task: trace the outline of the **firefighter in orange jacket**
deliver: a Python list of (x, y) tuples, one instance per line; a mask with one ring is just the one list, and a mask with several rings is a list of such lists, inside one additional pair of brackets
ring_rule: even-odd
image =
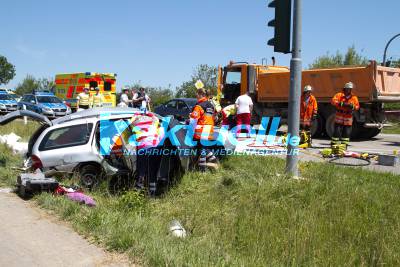
[(331, 146), (343, 144), (346, 150), (349, 143), (352, 129), (353, 119), (353, 111), (359, 110), (360, 106), (357, 96), (352, 94), (352, 89), (354, 88), (354, 84), (351, 81), (345, 84), (342, 92), (338, 93), (332, 98), (331, 103), (336, 109), (335, 122), (335, 126), (333, 135), (331, 141)]
[(194, 139), (198, 141), (198, 147), (200, 148), (200, 152), (198, 164), (201, 170), (205, 170), (207, 166), (207, 160), (212, 164), (216, 159), (211, 151), (203, 147), (200, 143), (201, 139), (212, 140), (214, 132), (214, 107), (207, 97), (206, 91), (202, 88), (197, 90), (197, 99), (198, 101), (191, 113), (190, 116), (191, 121), (196, 121), (191, 123), (195, 125), (194, 134)]
[(310, 85), (306, 85), (303, 90), (303, 93), (301, 97), (300, 116), (300, 127), (304, 141), (301, 143), (307, 143), (310, 148), (311, 146), (311, 128), (313, 120), (315, 120), (317, 116), (318, 108), (316, 99), (312, 93), (312, 89), (313, 89)]

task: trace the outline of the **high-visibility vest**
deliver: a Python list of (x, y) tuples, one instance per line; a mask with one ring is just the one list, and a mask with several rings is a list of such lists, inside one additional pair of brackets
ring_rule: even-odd
[[(337, 93), (332, 99), (330, 103), (336, 107), (335, 123), (346, 126), (351, 126), (353, 122), (353, 110), (358, 110), (360, 107), (359, 102), (357, 96), (353, 95), (346, 97), (344, 93), (340, 92), (341, 93)], [(348, 104), (352, 104), (353, 108), (346, 106), (342, 106), (341, 103)]]
[(92, 106), (95, 107), (102, 107), (103, 97), (103, 95), (99, 93), (100, 94), (96, 94), (92, 96)]
[(90, 95), (83, 92), (79, 94), (77, 98), (78, 98), (79, 102), (79, 105), (82, 106), (89, 106)]

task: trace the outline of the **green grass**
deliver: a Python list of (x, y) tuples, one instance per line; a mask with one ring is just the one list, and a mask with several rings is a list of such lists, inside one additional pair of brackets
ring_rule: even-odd
[(384, 104), (385, 110), (400, 110), (400, 103), (386, 103)]
[(389, 134), (400, 134), (400, 122), (389, 122), (394, 126), (389, 127), (385, 127), (382, 129), (382, 133)]
[(31, 136), (34, 132), (40, 125), (39, 123), (34, 121), (30, 121), (25, 125), (23, 121), (24, 120), (16, 120), (4, 125), (0, 126), (0, 135), (4, 135), (12, 133), (12, 132), (21, 137), (21, 141), (23, 141), (27, 142)]
[[(360, 169), (342, 168), (327, 164), (309, 163), (301, 165), (302, 175), (307, 181), (297, 181), (286, 178), (282, 173), (285, 161), (270, 157), (233, 157), (224, 161), (222, 169), (214, 173), (189, 173), (183, 177), (181, 183), (162, 198), (149, 200), (132, 191), (121, 197), (112, 197), (101, 191), (92, 193), (98, 204), (95, 208), (85, 207), (71, 202), (62, 197), (55, 197), (50, 194), (42, 194), (35, 199), (41, 207), (52, 210), (62, 218), (70, 222), (77, 231), (112, 251), (125, 252), (149, 266), (279, 266), (287, 265), (314, 266), (382, 265), (395, 266), (400, 265), (400, 200), (398, 196), (400, 189), (400, 177), (389, 174), (378, 174)], [(179, 220), (190, 234), (186, 239), (180, 239), (169, 236), (168, 225), (173, 218)]]
[[(11, 168), (16, 167), (21, 167), (23, 161), (23, 157), (21, 155), (13, 154), (10, 148), (4, 144), (0, 144), (0, 186), (14, 186), (18, 172)], [(28, 121), (28, 125), (24, 125), (23, 120), (16, 120), (6, 125), (0, 126), (0, 135), (4, 135), (8, 134), (13, 133), (21, 137), (21, 142), (27, 142), (34, 131), (38, 128), (40, 124), (36, 122)]]
[(23, 161), (22, 156), (16, 155), (12, 152), (10, 148), (4, 144), (0, 144), (0, 187), (10, 187), (14, 186), (16, 181), (17, 175), (18, 174), (16, 170), (12, 169), (14, 167), (19, 167), (21, 166)]

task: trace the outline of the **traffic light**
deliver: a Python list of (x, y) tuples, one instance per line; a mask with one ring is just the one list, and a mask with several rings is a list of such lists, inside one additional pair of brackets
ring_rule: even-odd
[(275, 18), (269, 22), (267, 26), (274, 27), (274, 38), (268, 41), (268, 45), (273, 46), (275, 52), (287, 53), (291, 52), (290, 46), (291, 36), (291, 0), (272, 0), (267, 6), (271, 8), (275, 8)]

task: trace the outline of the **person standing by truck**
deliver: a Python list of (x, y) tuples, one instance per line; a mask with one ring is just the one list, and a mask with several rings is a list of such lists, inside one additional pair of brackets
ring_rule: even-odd
[(300, 112), (300, 128), (302, 132), (302, 136), (304, 140), (302, 143), (307, 143), (310, 148), (311, 146), (311, 130), (312, 122), (316, 119), (318, 110), (317, 102), (316, 99), (312, 93), (313, 88), (309, 85), (306, 85), (303, 90), (303, 93), (301, 97)]
[(95, 94), (92, 96), (91, 101), (91, 107), (93, 108), (102, 107), (103, 105), (103, 96), (100, 92), (99, 88), (97, 86), (95, 89)]
[(248, 94), (249, 93), (245, 93), (237, 98), (235, 102), (236, 110), (237, 110), (236, 117), (238, 130), (237, 131), (237, 136), (239, 135), (242, 129), (243, 125), (245, 126), (247, 134), (247, 137), (250, 137), (251, 130), (250, 129), (251, 118), (251, 114), (253, 107), (253, 102), (251, 98)]
[(90, 100), (89, 89), (84, 87), (83, 92), (81, 92), (77, 97), (77, 109), (79, 112), (79, 109), (89, 109), (90, 105)]
[(332, 98), (331, 103), (336, 108), (334, 132), (331, 141), (331, 146), (344, 145), (344, 149), (347, 149), (350, 139), (352, 129), (353, 119), (353, 112), (360, 108), (358, 97), (352, 94), (352, 89), (354, 88), (354, 84), (351, 82), (349, 82), (344, 85), (343, 91), (338, 93)]

